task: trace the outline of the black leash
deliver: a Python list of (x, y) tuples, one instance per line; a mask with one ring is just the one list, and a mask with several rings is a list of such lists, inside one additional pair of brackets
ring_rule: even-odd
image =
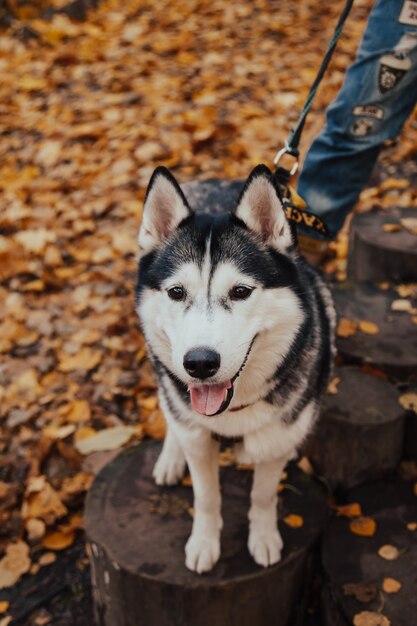
[[(311, 87), (307, 98), (295, 128), (291, 132), (289, 138), (282, 149), (278, 151), (274, 159), (274, 163), (276, 166), (274, 176), (285, 202), (287, 215), (288, 219), (294, 222), (303, 223), (308, 226), (319, 232), (326, 237), (330, 237), (326, 224), (317, 216), (312, 213), (305, 210), (305, 204), (289, 186), (290, 177), (298, 170), (299, 145), (301, 137), (305, 124), (307, 116), (311, 108), (316, 93), (326, 71), (349, 14), (355, 0), (347, 0), (340, 17), (315, 79)], [(289, 171), (278, 164), (284, 154), (288, 154), (296, 159), (293, 166)], [(294, 203), (294, 194), (296, 197)]]

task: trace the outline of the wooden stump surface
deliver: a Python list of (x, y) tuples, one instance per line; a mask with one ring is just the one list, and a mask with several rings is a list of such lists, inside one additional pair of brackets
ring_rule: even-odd
[[(387, 618), (390, 622), (368, 622), (389, 626), (412, 626), (417, 623), (417, 530), (417, 497), (414, 492), (414, 484), (398, 480), (370, 483), (349, 493), (349, 502), (361, 504), (363, 514), (374, 521), (376, 530), (372, 536), (361, 536), (351, 531), (352, 519), (340, 516), (334, 517), (323, 539), (322, 558), (324, 573), (324, 594), (326, 626), (353, 625), (355, 616), (362, 612), (379, 613)], [(384, 588), (384, 579), (392, 579), (400, 584), (398, 591), (389, 593)]]
[(405, 413), (398, 401), (399, 393), (395, 386), (384, 380), (366, 373), (357, 368), (340, 367), (335, 370), (335, 378), (339, 378), (336, 395), (326, 394), (323, 400), (319, 421), (306, 443), (305, 452), (312, 462), (317, 473), (325, 478), (333, 488), (350, 488), (368, 480), (372, 480), (390, 472), (394, 472), (401, 459), (403, 445)]
[[(393, 301), (402, 299), (393, 288), (385, 290), (368, 283), (362, 284), (342, 283), (333, 287), (332, 291), (339, 319), (344, 318), (355, 321), (365, 320), (376, 323), (379, 331), (375, 334), (367, 334), (359, 330), (349, 337), (337, 337), (337, 347), (338, 351), (346, 361), (353, 363), (368, 364), (383, 371), (389, 376), (400, 381), (411, 381), (417, 379), (417, 335), (416, 326), (412, 320), (413, 315), (405, 311), (393, 311), (392, 306)], [(409, 299), (412, 308), (417, 306), (416, 299)]]
[[(417, 235), (402, 227), (400, 220), (404, 218), (417, 218), (417, 209), (411, 208), (409, 209), (399, 209), (381, 213), (369, 212), (354, 216), (350, 228), (350, 247), (348, 259), (348, 279), (362, 281), (376, 281), (391, 280), (401, 282), (417, 282)], [(400, 229), (395, 232), (387, 232), (382, 228), (387, 224), (394, 224)]]
[[(221, 474), (224, 526), (222, 533), (222, 552), (220, 560), (211, 572), (200, 576), (188, 570), (184, 563), (184, 547), (191, 530), (192, 488), (183, 486), (160, 488), (154, 483), (151, 473), (161, 447), (155, 442), (147, 442), (122, 454), (99, 474), (88, 496), (85, 517), (87, 535), (92, 547), (93, 589), (100, 626), (163, 626), (167, 625), (198, 626), (224, 625), (261, 626), (293, 626), (301, 609), (303, 593), (306, 589), (313, 547), (327, 519), (327, 502), (321, 486), (295, 466), (289, 467), (284, 489), (280, 497), (280, 529), (284, 542), (283, 559), (278, 565), (265, 569), (255, 564), (247, 549), (249, 494), (253, 472), (232, 467), (223, 468)], [(289, 527), (282, 519), (290, 514), (300, 515), (302, 527)]]

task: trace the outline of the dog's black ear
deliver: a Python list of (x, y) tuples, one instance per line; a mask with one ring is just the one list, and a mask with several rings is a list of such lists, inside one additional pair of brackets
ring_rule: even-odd
[(264, 165), (258, 165), (251, 173), (246, 183), (236, 207), (234, 214), (245, 223), (248, 228), (260, 236), (264, 242), (273, 245), (281, 252), (285, 252), (293, 243), (290, 227), (283, 209), (283, 205), (278, 195), (270, 170)]
[(141, 226), (139, 231), (138, 240), (141, 255), (148, 253), (164, 241), (183, 220), (192, 214), (191, 210), (183, 193), (173, 175), (164, 167), (160, 166), (154, 172), (149, 183), (145, 198)]

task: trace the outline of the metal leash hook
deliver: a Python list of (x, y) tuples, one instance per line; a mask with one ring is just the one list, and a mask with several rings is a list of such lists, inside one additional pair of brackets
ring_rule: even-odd
[(277, 153), (272, 162), (278, 167), (279, 162), (284, 155), (287, 154), (291, 155), (292, 157), (296, 159), (295, 163), (289, 171), (289, 175), (292, 176), (295, 174), (299, 166), (298, 155), (294, 154), (293, 150), (292, 150), (289, 145), (287, 140), (284, 147), (280, 150)]

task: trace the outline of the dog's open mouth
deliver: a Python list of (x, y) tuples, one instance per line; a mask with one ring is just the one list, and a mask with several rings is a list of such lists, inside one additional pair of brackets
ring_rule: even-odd
[(227, 409), (233, 397), (234, 389), (233, 385), (245, 366), (257, 335), (255, 335), (250, 343), (244, 359), (239, 369), (233, 377), (233, 378), (219, 384), (209, 384), (193, 383), (188, 386), (192, 407), (196, 412), (206, 416), (214, 416), (219, 414)]
[(233, 394), (233, 387), (232, 380), (229, 380), (221, 384), (193, 384), (189, 385), (189, 389), (191, 404), (194, 410), (202, 415), (213, 416), (226, 410), (232, 400)]

